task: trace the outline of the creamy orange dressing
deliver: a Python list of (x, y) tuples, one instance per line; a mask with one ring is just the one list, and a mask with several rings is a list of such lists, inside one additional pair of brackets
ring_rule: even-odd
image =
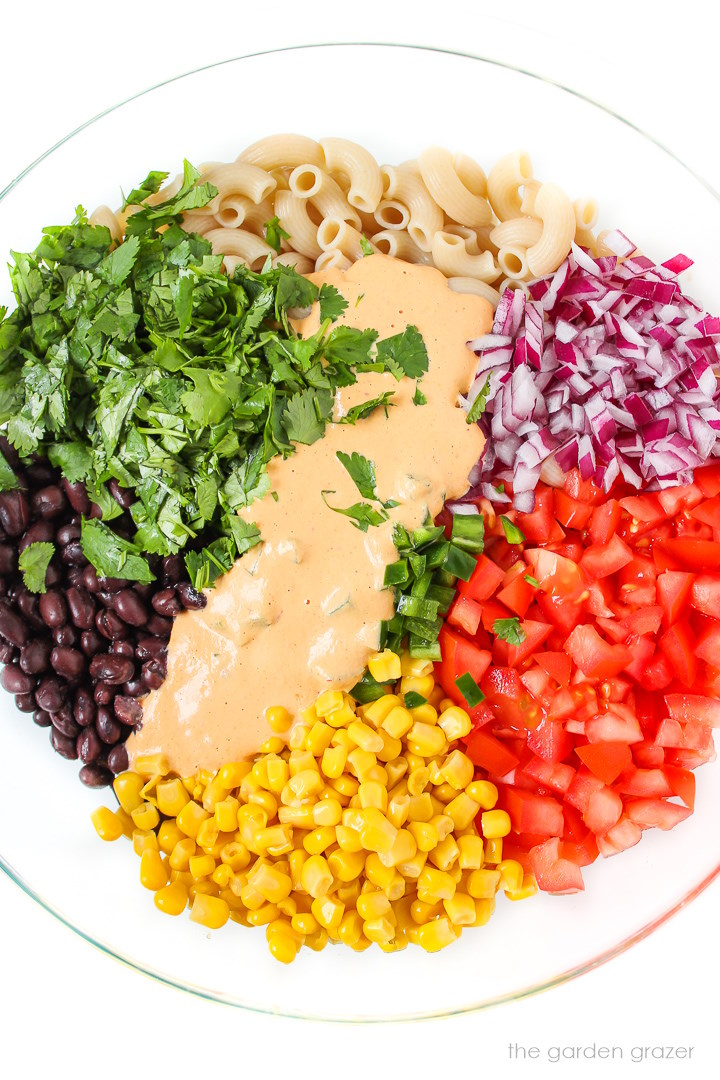
[[(465, 342), (491, 329), (492, 311), (485, 299), (451, 292), (439, 271), (375, 254), (356, 262), (347, 272), (331, 271), (311, 275), (316, 284), (332, 283), (350, 303), (339, 322), (358, 328), (374, 327), (383, 339), (416, 324), (425, 342), (431, 364), (421, 383), (428, 404), (413, 405), (414, 382), (387, 374), (360, 374), (356, 384), (338, 391), (335, 416), (390, 389), (395, 394), (387, 418), (382, 408), (356, 424), (327, 425), (325, 437), (283, 461), (278, 456), (269, 463), (270, 493), (242, 513), (247, 520), (257, 522), (263, 542), (241, 558), (207, 595), (207, 608), (177, 617), (169, 644), (167, 679), (145, 699), (143, 727), (126, 743), (132, 762), (138, 754), (161, 751), (182, 776), (252, 755), (271, 733), (263, 713), (269, 705), (284, 705), (294, 716), (326, 688), (349, 689), (364, 669), (370, 654), (377, 648), (380, 622), (393, 616), (392, 591), (382, 589), (385, 566), (397, 558), (392, 535), (395, 520), (412, 529), (439, 512), (445, 499), (461, 495), (484, 442), (478, 427), (468, 426), (456, 400), (471, 384), (475, 359)], [(362, 534), (348, 518), (326, 507), (320, 491), (330, 489), (329, 503), (344, 508), (363, 499), (335, 454), (338, 450), (361, 453), (375, 462), (379, 499), (398, 501), (387, 522)], [(318, 305), (297, 327), (304, 337), (318, 329)]]

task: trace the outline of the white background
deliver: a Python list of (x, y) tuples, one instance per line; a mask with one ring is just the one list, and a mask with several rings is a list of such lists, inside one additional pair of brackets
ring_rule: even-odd
[[(0, 1071), (7, 1076), (129, 1077), (137, 1069), (146, 1077), (171, 1069), (174, 1076), (222, 1073), (302, 1078), (337, 1069), (352, 1080), (374, 1070), (479, 1078), (488, 1072), (494, 1077), (697, 1076), (717, 1076), (718, 883), (653, 936), (607, 966), (543, 995), (477, 1015), (432, 1022), (356, 1029), (244, 1014), (161, 986), (95, 951), (52, 919), (0, 874)], [(148, 86), (195, 67), (257, 50), (324, 41), (390, 41), (460, 49), (512, 63), (584, 92), (621, 113), (664, 143), (712, 185), (720, 189), (720, 148), (716, 118), (718, 8), (702, 0), (638, 2), (606, 0), (601, 4), (515, 0), (500, 18), (497, 5), (450, 0), (416, 2), (317, 0), (304, 4), (279, 0), (266, 4), (219, 0), (166, 3), (26, 2), (3, 5), (0, 30), (4, 103), (0, 141), (0, 189), (52, 143), (95, 113)], [(547, 1047), (596, 1044), (622, 1046), (625, 1060), (547, 1063)], [(322, 96), (343, 88), (308, 85), (289, 94), (288, 128), (301, 127), (304, 110), (322, 114)], [(638, 1046), (693, 1046), (691, 1061), (631, 1063), (630, 1050)], [(509, 1060), (510, 1042), (541, 1049), (540, 1060)], [(560, 138), (562, 133), (547, 130), (538, 116), (539, 138)], [(704, 297), (710, 309), (720, 310), (720, 282), (715, 296)]]

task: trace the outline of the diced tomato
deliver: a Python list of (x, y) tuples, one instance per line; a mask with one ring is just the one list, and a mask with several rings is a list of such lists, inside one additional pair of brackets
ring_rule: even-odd
[(496, 621), (512, 618), (512, 613), (503, 605), (494, 598), (482, 602), (482, 626), (490, 633), (494, 632), (493, 628)]
[(697, 671), (696, 648), (695, 640), (687, 620), (679, 620), (665, 632), (659, 641), (659, 645), (667, 658), (677, 678), (687, 687), (692, 687), (695, 683)]
[(471, 637), (475, 635), (481, 622), (482, 612), (482, 607), (480, 603), (465, 596), (459, 594), (453, 603), (446, 617), (448, 623), (461, 629)]
[(711, 574), (703, 573), (698, 576), (692, 584), (690, 598), (692, 607), (715, 619), (720, 619), (720, 574)]
[(695, 485), (699, 489), (705, 497), (712, 497), (720, 493), (720, 462), (715, 462), (695, 471), (694, 477)]
[(606, 786), (601, 789), (593, 792), (589, 796), (587, 808), (583, 814), (583, 820), (595, 835), (603, 835), (619, 821), (623, 808), (623, 802), (619, 794), (610, 787)]
[(568, 686), (570, 681), (571, 671), (571, 660), (564, 652), (554, 651), (543, 651), (536, 654), (535, 659), (539, 666), (553, 679), (561, 686)]
[(591, 479), (583, 480), (578, 469), (574, 468), (564, 477), (563, 489), (572, 499), (595, 506), (607, 500), (607, 494)]
[(644, 688), (650, 691), (660, 691), (669, 686), (673, 678), (673, 671), (663, 652), (656, 652), (647, 662), (639, 677), (639, 681)]
[(665, 759), (665, 753), (662, 747), (658, 746), (646, 741), (632, 746), (632, 755), (635, 765), (639, 768), (653, 768), (663, 766)]
[(720, 656), (720, 621), (713, 621), (702, 631), (699, 634), (696, 641), (696, 655), (702, 660), (708, 663), (714, 663)]
[(657, 827), (665, 832), (687, 818), (693, 812), (687, 807), (660, 799), (648, 798), (644, 799), (628, 800), (626, 804), (626, 811), (629, 818), (642, 828)]
[(532, 697), (544, 704), (551, 697), (553, 690), (553, 683), (547, 673), (537, 666), (533, 666), (521, 672), (520, 679), (524, 687)]
[(612, 590), (608, 580), (592, 582), (588, 586), (588, 598), (585, 604), (586, 609), (589, 613), (599, 617), (614, 618), (614, 613), (609, 604), (612, 598)]
[(624, 795), (643, 797), (671, 797), (674, 793), (670, 784), (663, 770), (659, 768), (651, 769), (641, 769), (635, 768), (627, 772), (615, 785), (615, 790)]
[(561, 555), (543, 548), (526, 548), (524, 555), (532, 576), (537, 580), (545, 596), (562, 599), (577, 599), (586, 589), (585, 581), (575, 563)]
[(560, 858), (566, 859), (580, 867), (592, 864), (598, 858), (598, 839), (589, 829), (585, 828), (585, 835), (582, 840), (572, 841), (562, 840), (560, 846)]
[(680, 616), (687, 603), (694, 577), (692, 574), (682, 571), (667, 570), (659, 575), (656, 582), (658, 603), (663, 607), (663, 623), (667, 627), (673, 624)]
[(622, 772), (632, 764), (632, 753), (627, 743), (619, 742), (605, 742), (603, 743), (591, 743), (576, 748), (577, 755), (590, 771), (605, 784), (612, 784)]
[(549, 488), (537, 487), (535, 493), (535, 508), (532, 513), (516, 515), (516, 523), (528, 541), (538, 543), (552, 543), (563, 539), (564, 531), (555, 518), (553, 507), (553, 490)]
[[(658, 500), (668, 517), (673, 517), (684, 509), (690, 509), (702, 501), (704, 493), (698, 482), (703, 470), (695, 470), (695, 483), (691, 484), (664, 489), (657, 493)], [(720, 491), (720, 485), (717, 490)]]
[(559, 762), (568, 757), (573, 748), (574, 742), (571, 736), (566, 733), (562, 724), (545, 718), (536, 728), (528, 733), (527, 740), (528, 747), (537, 755), (544, 760), (550, 762)]
[(550, 797), (506, 787), (502, 789), (500, 802), (509, 814), (514, 832), (521, 834), (533, 833), (543, 836), (562, 836), (564, 825), (561, 805), (558, 801)]
[(619, 500), (620, 506), (633, 518), (639, 521), (651, 524), (657, 523), (665, 518), (666, 514), (656, 495), (647, 493), (642, 495), (630, 496)]
[(537, 598), (537, 606), (543, 618), (554, 626), (566, 637), (584, 618), (581, 604), (575, 600), (559, 598), (542, 594)]
[(554, 509), (556, 518), (564, 528), (583, 529), (587, 523), (593, 511), (592, 506), (573, 498), (560, 488), (554, 491)]
[(548, 762), (538, 757), (533, 756), (529, 762), (524, 766), (522, 771), (542, 786), (563, 793), (567, 791), (575, 775), (575, 770), (569, 765)]
[(561, 856), (561, 842), (559, 838), (552, 838), (529, 852), (529, 861), (539, 889), (554, 894), (561, 895), (584, 890), (584, 884), (579, 866), (567, 858)]
[(469, 581), (459, 583), (459, 590), (461, 595), (476, 601), (486, 600), (493, 595), (503, 580), (504, 572), (499, 566), (485, 555), (479, 555), (477, 564)]
[(468, 673), (474, 678), (475, 682), (479, 684), (491, 662), (491, 652), (479, 648), (444, 623), (440, 631), (439, 638), (442, 660), (436, 667), (437, 675), (446, 695), (462, 707), (466, 706), (465, 700), (456, 685), (456, 679), (463, 674)]
[(592, 543), (598, 545), (606, 545), (615, 533), (621, 520), (621, 507), (615, 499), (610, 498), (592, 511), (589, 527), (589, 532)]
[(690, 810), (694, 810), (696, 783), (694, 773), (687, 769), (666, 765), (664, 768), (664, 772), (672, 791), (672, 794), (680, 798), (683, 802)]
[(652, 553), (658, 569), (681, 569), (693, 571), (700, 567), (710, 570), (720, 569), (720, 543), (709, 540), (683, 539), (670, 538), (653, 545)]
[(493, 710), (499, 722), (525, 735), (527, 730), (536, 727), (541, 721), (544, 715), (542, 705), (530, 696), (521, 682), (518, 674), (513, 668), (502, 666), (494, 666), (488, 671), (481, 684), (482, 689), (486, 696), (487, 702)]
[(519, 758), (502, 742), (488, 732), (481, 728), (471, 732), (466, 741), (465, 753), (475, 765), (485, 770), (492, 776), (501, 777), (511, 772), (519, 763)]
[(694, 508), (690, 510), (690, 517), (694, 519), (709, 525), (714, 529), (720, 529), (720, 496), (716, 496), (701, 503)]
[(597, 843), (600, 854), (604, 857), (609, 857), (636, 845), (642, 837), (642, 831), (640, 827), (626, 816), (622, 816), (616, 825), (604, 836), (597, 838)]
[(542, 644), (550, 635), (552, 631), (552, 627), (546, 623), (525, 620), (520, 625), (525, 635), (525, 640), (516, 646), (499, 640), (495, 641), (495, 647), (501, 646), (497, 651), (496, 660), (500, 663), (505, 663), (510, 667), (518, 667), (525, 660), (539, 649)]
[(697, 721), (711, 727), (720, 727), (720, 701), (711, 699), (705, 696), (690, 694), (666, 694), (665, 700), (670, 716), (681, 723), (686, 723), (690, 721)]
[(624, 541), (617, 535), (613, 535), (608, 543), (603, 545), (595, 545), (587, 549), (580, 562), (581, 569), (592, 579), (598, 579), (606, 577), (617, 572), (633, 559), (632, 551)]
[(599, 713), (585, 723), (585, 735), (591, 743), (622, 742), (630, 744), (643, 741), (643, 734), (637, 718), (630, 709), (618, 704), (613, 704), (612, 708), (603, 713)]
[(575, 628), (569, 636), (564, 647), (576, 665), (588, 677), (601, 679), (619, 674), (632, 659), (632, 652), (626, 647), (619, 644), (612, 645), (600, 636), (594, 626), (587, 624)]
[(635, 681), (640, 681), (643, 677), (648, 665), (651, 663), (655, 653), (655, 638), (649, 634), (633, 641), (631, 652), (631, 659), (624, 669)]
[(587, 810), (591, 794), (606, 787), (605, 783), (593, 774), (586, 767), (581, 767), (577, 772), (565, 796), (565, 802), (583, 813)]
[(659, 605), (641, 607), (621, 620), (621, 625), (626, 629), (628, 634), (639, 636), (647, 634), (657, 634), (663, 618), (663, 608)]
[(511, 581), (502, 588), (497, 594), (497, 600), (504, 605), (512, 612), (523, 619), (533, 600), (536, 589), (524, 579), (524, 564), (517, 564), (520, 573), (515, 573)]

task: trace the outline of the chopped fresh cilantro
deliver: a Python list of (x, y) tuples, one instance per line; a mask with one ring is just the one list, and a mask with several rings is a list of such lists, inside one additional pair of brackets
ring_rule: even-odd
[(524, 580), (530, 585), (536, 588), (540, 587), (539, 581), (534, 577), (528, 574), (524, 575)]
[(471, 407), (466, 417), (466, 422), (469, 424), (476, 423), (485, 411), (490, 388), (490, 376), (488, 376), (483, 386), (475, 398)]
[(373, 461), (356, 452), (349, 454), (339, 451), (335, 454), (350, 476), (361, 495), (368, 499), (377, 499), (375, 466)]
[(394, 403), (390, 400), (393, 396), (393, 391), (387, 391), (382, 394), (350, 408), (345, 416), (339, 418), (338, 423), (345, 423), (354, 424), (359, 420), (365, 419), (378, 408), (384, 408), (386, 419), (388, 415), (388, 408), (393, 407)]
[(506, 539), (509, 544), (520, 544), (524, 542), (526, 538), (520, 529), (505, 515), (500, 515), (500, 521), (502, 524)]
[(290, 239), (290, 234), (285, 231), (280, 225), (278, 217), (274, 216), (271, 220), (266, 223), (264, 227), (265, 231), (265, 237), (268, 244), (279, 254), (281, 250), (281, 244), (283, 239)]
[(369, 240), (362, 234), (360, 240), (360, 245), (363, 257), (369, 256), (375, 253), (375, 249)]
[(514, 646), (520, 645), (526, 638), (525, 630), (520, 625), (519, 618), (515, 616), (508, 618), (495, 620), (493, 624), (493, 633), (499, 638)]
[(0, 451), (0, 491), (6, 491), (16, 489), (19, 485), (17, 477), (13, 470), (2, 453)]
[(417, 327), (409, 324), (403, 332), (377, 342), (377, 359), (385, 365), (399, 381), (404, 376), (413, 379), (420, 379), (428, 371), (429, 359), (424, 341)]
[(319, 415), (317, 404), (318, 399), (316, 391), (308, 388), (291, 397), (283, 413), (283, 419), (287, 435), (290, 441), (310, 445), (324, 436), (326, 419)]
[(503, 494), (505, 490), (505, 485), (503, 481), (500, 481), (498, 484), (494, 485), (494, 489), (498, 494)]
[(413, 404), (416, 406), (422, 406), (427, 404), (427, 398), (424, 394), (420, 389), (419, 383), (417, 383), (413, 397)]
[(335, 287), (325, 282), (321, 287), (319, 295), (320, 315), (321, 323), (328, 319), (333, 323), (343, 313), (348, 306), (348, 302)]
[(131, 205), (138, 205), (144, 202), (149, 196), (157, 193), (169, 174), (167, 172), (155, 171), (151, 171), (138, 187), (132, 190), (127, 197), (124, 197), (122, 209), (124, 210)]
[(468, 707), (473, 708), (480, 704), (485, 699), (485, 695), (478, 685), (473, 677), (470, 673), (465, 673), (454, 680), (463, 697)]
[(387, 510), (374, 508), (368, 503), (362, 502), (356, 503), (346, 508), (333, 507), (327, 502), (326, 495), (335, 493), (334, 491), (324, 490), (320, 493), (327, 507), (334, 511), (350, 518), (354, 526), (363, 532), (367, 532), (370, 526), (378, 526), (388, 520)]
[(100, 520), (83, 518), (81, 528), (81, 544), (84, 555), (95, 568), (99, 576), (120, 578), (148, 583), (156, 579), (147, 562), (140, 554), (137, 546), (120, 537)]
[(29, 591), (35, 593), (46, 593), (46, 572), (55, 551), (55, 545), (50, 542), (37, 542), (31, 544), (22, 551), (18, 559), (18, 566), (23, 575), (24, 584)]

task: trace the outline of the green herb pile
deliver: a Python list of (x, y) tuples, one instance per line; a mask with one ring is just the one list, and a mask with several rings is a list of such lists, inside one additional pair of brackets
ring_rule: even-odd
[[(18, 308), (10, 314), (0, 308), (0, 424), (7, 424), (6, 436), (23, 458), (39, 450), (72, 482), (84, 481), (91, 499), (101, 507), (103, 520), (83, 523), (84, 553), (101, 573), (143, 581), (153, 577), (143, 553), (171, 554), (183, 550), (194, 587), (207, 587), (260, 538), (257, 528), (236, 513), (269, 490), (266, 462), (322, 437), (332, 415), (336, 388), (353, 384), (365, 371), (389, 371), (397, 378), (421, 379), (429, 364), (422, 339), (414, 327), (380, 342), (375, 330), (332, 325), (347, 303), (332, 286), (317, 287), (288, 267), (267, 264), (259, 274), (239, 266), (231, 278), (221, 271), (222, 256), (212, 255), (210, 242), (181, 228), (183, 211), (204, 206), (218, 192), (186, 161), (183, 186), (171, 199), (156, 205), (147, 204), (128, 218), (124, 242), (114, 245), (109, 229), (91, 225), (81, 207), (71, 225), (46, 229), (34, 254), (14, 254), (10, 272)], [(107, 523), (122, 512), (105, 485), (112, 478), (137, 496), (130, 510), (135, 530), (131, 542), (121, 541)], [(307, 340), (296, 336), (289, 315), (317, 301), (320, 305), (321, 329)], [(158, 191), (167, 174), (152, 172), (127, 198), (125, 206), (140, 204)], [(340, 422), (354, 423), (393, 403), (390, 392), (354, 407)]]

